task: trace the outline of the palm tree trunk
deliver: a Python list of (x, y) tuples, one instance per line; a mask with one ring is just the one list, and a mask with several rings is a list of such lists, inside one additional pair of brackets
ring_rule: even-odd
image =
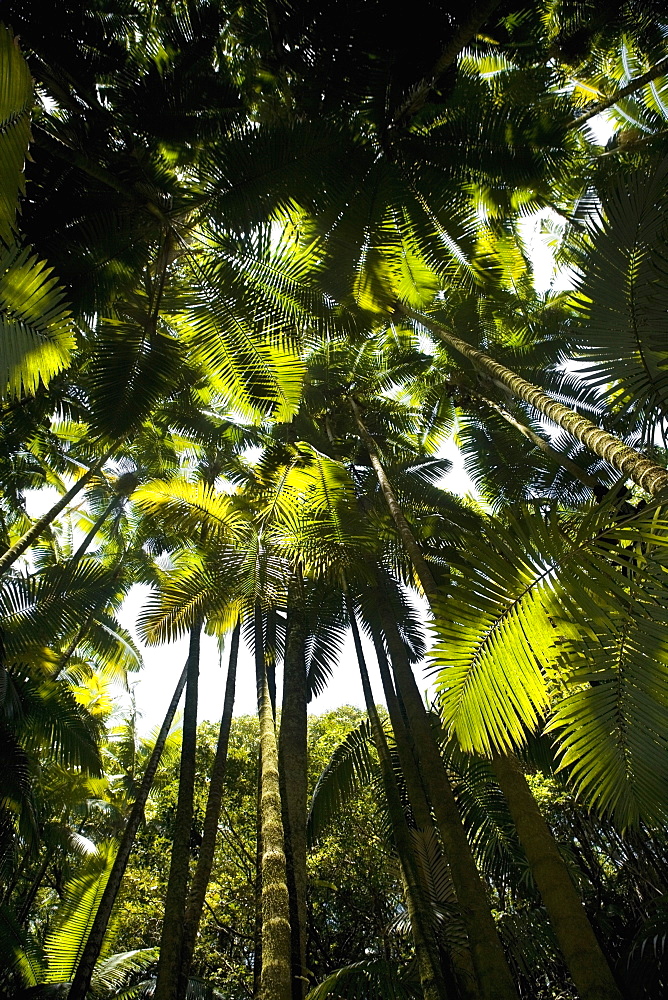
[(254, 902), (255, 909), (254, 920), (253, 982), (253, 1000), (259, 1000), (260, 994), (262, 959), (262, 828), (260, 819), (261, 815), (261, 752), (258, 748), (256, 791), (256, 842), (255, 865)]
[(288, 891), (280, 790), (276, 731), (269, 690), (263, 645), (262, 610), (258, 599), (255, 611), (255, 654), (260, 734), (260, 803), (261, 847), (262, 957), (259, 992), (260, 1000), (292, 1000), (291, 970), (291, 935)]
[(289, 589), (284, 664), (284, 682), (278, 751), (284, 826), (292, 942), (292, 1000), (302, 1000), (307, 982), (306, 971), (306, 888), (307, 876), (306, 853), (307, 787), (307, 687), (305, 649), (306, 635), (303, 585), (300, 575)]
[(417, 864), (414, 857), (410, 834), (395, 779), (385, 735), (376, 711), (355, 615), (350, 595), (346, 591), (346, 601), (358, 662), (367, 712), (380, 762), (382, 776), (393, 835), (400, 861), (406, 892), (406, 902), (409, 915), (424, 1000), (445, 1000), (447, 994), (443, 975), (438, 957), (438, 950), (433, 933), (431, 915), (419, 878)]
[(110, 502), (99, 517), (95, 521), (69, 562), (69, 566), (75, 566), (83, 556), (108, 517), (115, 507), (119, 506), (122, 499), (120, 496), (115, 496)]
[[(408, 796), (417, 828), (422, 831), (434, 830), (434, 826), (431, 811), (415, 755), (416, 749), (405, 724), (392, 680), (385, 650), (377, 629), (374, 628), (372, 634), (380, 671), (386, 702)], [(457, 992), (462, 1000), (480, 1000), (480, 993), (478, 987), (470, 949), (458, 947), (450, 949), (449, 957), (457, 985)], [(381, 592), (377, 591), (379, 602), (384, 598)]]
[(23, 536), (0, 556), (0, 575), (10, 568), (29, 547), (55, 520), (58, 515), (83, 489), (101, 470), (114, 449), (112, 447), (94, 465), (90, 467), (47, 513), (37, 520)]
[(353, 398), (349, 397), (350, 406), (362, 440), (367, 448), (373, 468), (376, 473), (381, 490), (405, 548), (412, 561), (417, 576), (427, 597), (431, 600), (437, 596), (437, 586), (431, 571), (403, 513), (388, 479), (378, 453), (377, 445), (363, 422), (359, 406)]
[[(608, 463), (651, 495), (657, 495), (668, 486), (668, 470), (647, 459), (620, 439), (600, 428), (583, 416), (563, 405), (546, 393), (488, 356), (472, 347), (445, 327), (410, 309), (403, 309), (404, 314), (428, 329), (444, 342), (466, 357), (476, 367), (490, 376), (517, 397), (528, 403), (583, 444), (594, 454)], [(415, 567), (419, 574), (417, 563)]]
[(223, 787), (235, 695), (237, 666), (240, 637), (240, 622), (237, 622), (232, 634), (224, 702), (215, 756), (212, 768), (199, 855), (186, 906), (178, 997), (185, 998), (191, 963), (196, 941), (203, 907), (212, 869), (223, 797)]
[(599, 945), (576, 889), (553, 836), (541, 813), (517, 760), (509, 757), (497, 755), (493, 760), (495, 774), (508, 805), (538, 889), (544, 902), (560, 948), (581, 1000), (622, 1000), (622, 995), (617, 986), (606, 959)]
[(577, 128), (584, 124), (592, 118), (616, 104), (621, 100), (641, 89), (649, 83), (668, 72), (668, 57), (664, 57), (653, 65), (644, 73), (613, 93), (610, 97), (606, 98), (592, 106), (581, 115), (570, 123), (570, 128)]
[(380, 605), (383, 624), (399, 694), (405, 706), (419, 761), (419, 766), (434, 813), (438, 829), (450, 867), (454, 886), (469, 940), (473, 962), (481, 994), (487, 1000), (517, 1000), (517, 993), (495, 926), (486, 890), (477, 868), (428, 715), (425, 708), (394, 621), (381, 601)]
[(506, 422), (546, 455), (551, 461), (565, 469), (575, 478), (591, 490), (599, 481), (596, 477), (589, 474), (565, 455), (555, 449), (543, 438), (531, 428), (517, 420), (510, 412), (496, 402), (477, 392), (470, 394), (493, 410)]
[(188, 660), (184, 667), (167, 710), (121, 839), (113, 865), (73, 979), (68, 996), (69, 1000), (84, 1000), (88, 992), (94, 968), (99, 956), (104, 938), (138, 830), (144, 816), (144, 810), (176, 711), (187, 679)]
[(197, 622), (191, 630), (183, 724), (182, 748), (181, 752), (178, 795), (168, 883), (165, 902), (165, 913), (162, 929), (155, 995), (155, 1000), (175, 1000), (178, 989), (183, 939), (185, 910), (190, 864), (190, 842), (192, 826), (196, 765), (197, 720), (201, 622)]
[[(474, 860), (435, 738), (396, 627), (381, 602), (380, 611), (384, 613), (383, 624), (397, 681), (397, 690), (407, 710), (410, 727), (421, 756), (420, 767), (451, 869), (453, 881), (467, 931), (477, 978), (484, 1000), (517, 1000), (518, 995), (500, 943), (485, 890)], [(403, 513), (380, 460), (375, 442), (362, 420), (359, 408), (351, 398), (351, 406), (362, 439), (366, 446), (389, 510), (410, 556), (417, 576), (430, 603), (437, 594), (435, 581)]]

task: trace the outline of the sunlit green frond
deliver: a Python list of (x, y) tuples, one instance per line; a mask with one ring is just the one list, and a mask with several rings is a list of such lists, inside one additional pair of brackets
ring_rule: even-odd
[(100, 722), (90, 715), (77, 701), (71, 689), (62, 683), (51, 680), (36, 681), (19, 667), (14, 666), (7, 674), (12, 687), (7, 697), (7, 704), (10, 721), (25, 748), (31, 753), (46, 754), (67, 767), (81, 768), (90, 774), (99, 775), (101, 768), (98, 744)]
[(88, 857), (81, 865), (77, 873), (65, 886), (63, 900), (58, 912), (57, 922), (45, 940), (44, 949), (47, 960), (47, 981), (53, 983), (71, 980), (91, 928), (102, 894), (107, 883), (116, 852), (116, 846), (113, 842), (100, 845), (97, 853)]
[(26, 393), (34, 393), (41, 381), (45, 385), (69, 363), (70, 355), (75, 345), (73, 324), (62, 291), (48, 266), (27, 250), (7, 249), (0, 256), (0, 332), (2, 339), (2, 350), (0, 354), (0, 395), (16, 397)]
[(0, 175), (0, 240), (9, 245), (13, 242), (19, 195), (24, 193), (25, 185), (23, 170), (30, 138), (30, 118), (33, 102), (33, 83), (28, 66), (10, 29), (0, 24), (0, 161), (2, 168)]
[(271, 527), (272, 537), (282, 553), (302, 563), (306, 571), (315, 575), (337, 574), (341, 566), (357, 562), (363, 553), (373, 551), (376, 544), (375, 538), (360, 515), (353, 483), (345, 466), (321, 454), (309, 444), (300, 442), (291, 462), (284, 470), (279, 470), (275, 490), (266, 492), (267, 502), (260, 515)]
[(439, 698), (445, 726), (455, 733), (462, 747), (469, 750), (488, 751), (493, 747), (506, 748), (523, 741), (525, 731), (538, 725), (550, 702), (543, 670), (553, 642), (551, 623), (541, 598), (554, 569), (534, 540), (495, 526), (494, 537), (471, 541), (468, 554), (471, 561), (461, 575), (453, 576), (447, 600), (443, 600), (437, 605), (434, 626), (438, 640), (431, 661), (440, 671), (438, 679)]
[(214, 558), (203, 561), (190, 554), (161, 580), (159, 589), (155, 591), (139, 615), (137, 623), (141, 636), (149, 643), (171, 641), (189, 630), (197, 620), (211, 613), (215, 617), (222, 610), (223, 616), (228, 605), (236, 606), (242, 592), (245, 579), (244, 554), (237, 550), (219, 547)]
[(102, 959), (96, 964), (91, 983), (91, 988), (94, 993), (106, 992), (114, 996), (120, 996), (119, 991), (123, 990), (131, 976), (136, 973), (141, 973), (155, 963), (159, 955), (159, 948), (145, 948), (121, 953), (116, 953)]
[(182, 532), (187, 532), (190, 537), (198, 541), (205, 537), (222, 541), (243, 542), (248, 526), (248, 520), (241, 507), (228, 495), (201, 481), (195, 482), (176, 477), (167, 481), (153, 480), (138, 488), (133, 494), (132, 501), (146, 514), (158, 519), (167, 527)]
[(610, 813), (622, 829), (640, 823), (663, 823), (668, 815), (668, 738), (665, 722), (668, 699), (668, 615), (666, 611), (665, 556), (658, 565), (630, 569), (630, 606), (612, 607), (596, 624), (595, 633), (581, 626), (562, 639), (558, 664), (571, 692), (556, 705), (548, 730), (557, 736), (561, 768), (565, 769), (580, 795), (595, 808)]

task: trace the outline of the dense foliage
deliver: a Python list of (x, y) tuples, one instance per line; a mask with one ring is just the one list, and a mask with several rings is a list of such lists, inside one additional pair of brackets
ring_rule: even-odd
[[(399, 15), (377, 1), (65, 0), (54, 29), (49, 7), (6, 0), (0, 26), (0, 558), (3, 656), (0, 677), (0, 984), (8, 997), (252, 996), (262, 1000), (346, 998), (653, 1000), (667, 990), (665, 829), (668, 810), (667, 418), (668, 414), (668, 63), (664, 4), (631, 0), (478, 1), (468, 8), (424, 0)], [(115, 616), (135, 582), (152, 588), (137, 625), (147, 644), (188, 636), (189, 655), (160, 731), (141, 741), (133, 719), (114, 729), (113, 686), (141, 667), (141, 651)], [(335, 676), (351, 635), (365, 695), (366, 719), (345, 710), (308, 723), (307, 705)], [(230, 645), (220, 727), (197, 729), (201, 632)], [(240, 641), (254, 658), (258, 720), (232, 720)], [(455, 435), (476, 499), (448, 491), (443, 443)], [(376, 711), (361, 633), (377, 657), (388, 718)], [(427, 650), (435, 685), (426, 704), (413, 674)], [(27, 514), (32, 490), (52, 504), (40, 518)], [(172, 730), (184, 691), (181, 741)]]

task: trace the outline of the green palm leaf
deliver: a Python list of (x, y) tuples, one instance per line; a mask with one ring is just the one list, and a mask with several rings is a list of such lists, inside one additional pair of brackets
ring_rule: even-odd
[(33, 102), (33, 84), (28, 66), (10, 29), (0, 24), (0, 160), (2, 167), (0, 174), (0, 240), (9, 245), (13, 243), (19, 195), (25, 192), (23, 170), (30, 138), (30, 118)]
[(645, 169), (617, 181), (602, 202), (602, 216), (591, 231), (592, 247), (584, 261), (584, 277), (580, 280), (577, 301), (580, 317), (577, 334), (578, 356), (585, 361), (587, 383), (599, 387), (613, 409), (631, 410), (646, 424), (651, 424), (659, 413), (668, 414), (668, 232), (665, 219), (666, 208), (665, 191), (668, 167), (665, 161), (648, 180)]
[(376, 958), (364, 960), (336, 970), (307, 995), (307, 1000), (325, 1000), (330, 997), (334, 1000), (376, 1000), (380, 997), (396, 1000), (416, 1000), (423, 995), (418, 978), (412, 975), (410, 969), (402, 969), (396, 964), (385, 959)]
[(40, 382), (46, 384), (69, 363), (71, 352), (75, 345), (73, 324), (61, 290), (47, 265), (31, 255), (30, 250), (9, 249), (0, 256), (0, 333), (2, 337), (2, 351), (0, 355), (0, 395), (13, 397), (35, 392)]
[(370, 745), (372, 739), (370, 725), (367, 720), (363, 720), (356, 728), (351, 730), (334, 752), (327, 766), (321, 775), (313, 792), (308, 819), (308, 838), (311, 845), (315, 844), (324, 834), (333, 817), (370, 779), (376, 768), (370, 752)]
[(55, 926), (49, 933), (45, 941), (44, 948), (48, 964), (46, 981), (53, 983), (67, 981), (71, 979), (80, 957), (111, 870), (116, 850), (115, 842), (99, 845), (97, 853), (88, 857), (80, 867), (77, 874), (65, 885), (62, 904), (59, 909)]

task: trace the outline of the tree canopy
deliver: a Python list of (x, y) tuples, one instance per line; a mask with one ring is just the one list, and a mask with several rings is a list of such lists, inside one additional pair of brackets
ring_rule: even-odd
[[(668, 811), (667, 423), (668, 413), (668, 54), (664, 5), (634, 0), (479, 0), (468, 8), (422, 0), (408, 12), (369, 1), (67, 0), (57, 10), (6, 0), (0, 26), (0, 582), (2, 657), (0, 672), (0, 951), (5, 995), (86, 997), (421, 998), (425, 1000), (515, 1000), (519, 997), (652, 1000), (666, 990), (664, 841)], [(116, 616), (134, 583), (152, 588), (137, 627), (148, 645), (188, 636), (189, 653), (161, 729), (149, 741), (114, 713), (114, 689), (141, 667), (141, 651)], [(351, 634), (367, 709), (308, 721), (309, 702), (331, 683)], [(219, 727), (197, 727), (201, 633), (216, 636), (229, 661)], [(236, 677), (253, 663), (259, 717), (232, 722)], [(444, 442), (455, 439), (474, 490), (464, 497), (447, 489)], [(365, 660), (374, 649), (386, 711), (377, 708)], [(414, 674), (426, 656), (434, 685), (425, 700)], [(31, 491), (53, 498), (41, 518), (26, 513)], [(182, 735), (173, 731), (183, 691)]]

